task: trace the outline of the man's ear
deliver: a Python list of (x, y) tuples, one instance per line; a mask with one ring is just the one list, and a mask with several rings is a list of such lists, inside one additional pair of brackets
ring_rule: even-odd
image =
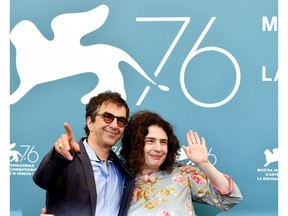
[(91, 118), (89, 115), (86, 120), (86, 123), (89, 130), (91, 131), (92, 123), (93, 123)]

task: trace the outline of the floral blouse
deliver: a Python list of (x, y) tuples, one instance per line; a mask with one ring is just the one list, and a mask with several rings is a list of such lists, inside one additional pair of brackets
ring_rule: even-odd
[(239, 189), (229, 176), (225, 175), (230, 184), (230, 191), (223, 191), (201, 176), (194, 173), (181, 172), (181, 168), (177, 167), (169, 174), (162, 171), (152, 173), (139, 176), (135, 179), (135, 183), (132, 200), (128, 214), (130, 216), (148, 215), (167, 216), (174, 216), (185, 215), (194, 216), (196, 215), (194, 209), (193, 202), (210, 204), (216, 208), (223, 210), (227, 210), (239, 203), (242, 199), (242, 195)]

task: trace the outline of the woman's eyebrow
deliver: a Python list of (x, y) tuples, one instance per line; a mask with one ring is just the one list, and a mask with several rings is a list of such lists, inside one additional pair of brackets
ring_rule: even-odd
[(156, 139), (155, 137), (145, 137), (145, 139), (157, 140)]

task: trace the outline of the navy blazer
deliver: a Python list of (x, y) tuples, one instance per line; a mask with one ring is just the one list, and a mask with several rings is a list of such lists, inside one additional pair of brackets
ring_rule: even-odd
[[(34, 182), (40, 187), (46, 190), (46, 202), (47, 214), (53, 214), (56, 216), (95, 216), (97, 197), (96, 189), (97, 183), (95, 184), (92, 166), (88, 155), (82, 141), (87, 138), (82, 138), (79, 143), (81, 151), (74, 155), (73, 161), (69, 161), (63, 158), (55, 151), (54, 146), (43, 159), (34, 174), (33, 177)], [(111, 151), (110, 156), (112, 157), (113, 161), (126, 178), (123, 190), (123, 195), (118, 216), (126, 216), (129, 208), (134, 186), (134, 176), (125, 166), (113, 151)]]

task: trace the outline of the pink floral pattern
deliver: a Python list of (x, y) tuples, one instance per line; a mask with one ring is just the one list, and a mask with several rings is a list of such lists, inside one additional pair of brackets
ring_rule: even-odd
[(171, 212), (169, 212), (165, 210), (161, 210), (159, 214), (159, 216), (175, 216), (175, 214)]
[(232, 190), (227, 194), (223, 195), (213, 186), (209, 180), (207, 180), (201, 176), (193, 173), (188, 174), (184, 172), (182, 172), (180, 168), (176, 168), (169, 174), (165, 173), (160, 171), (161, 172), (152, 173), (140, 176), (135, 179), (135, 183), (132, 200), (128, 214), (131, 216), (135, 215), (136, 216), (142, 215), (147, 216), (151, 215), (166, 216), (186, 215), (195, 216), (193, 202), (206, 203), (222, 210), (227, 210), (242, 200), (242, 196), (239, 189), (229, 176), (226, 177), (230, 182)]

